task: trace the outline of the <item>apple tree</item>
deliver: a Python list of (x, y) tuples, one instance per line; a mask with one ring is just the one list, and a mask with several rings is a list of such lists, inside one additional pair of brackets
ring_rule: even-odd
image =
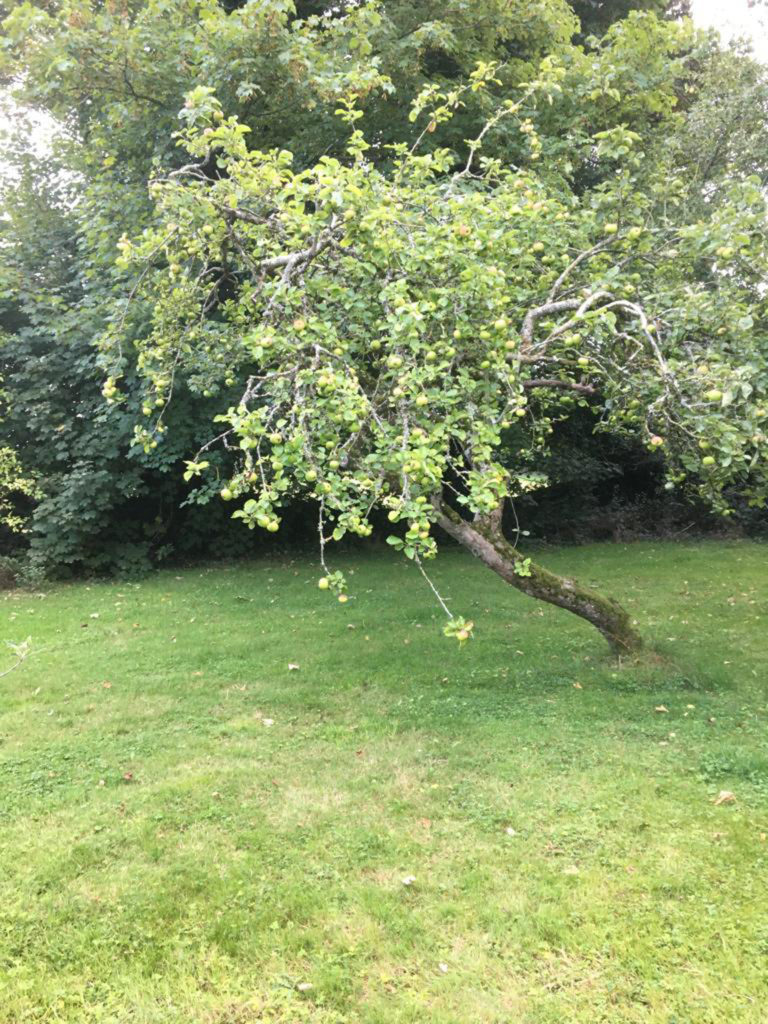
[[(537, 76), (500, 101), (459, 161), (455, 151), (421, 144), (473, 94), (495, 80), (495, 65), (480, 65), (466, 85), (446, 92), (430, 85), (413, 102), (414, 143), (392, 145), (388, 164), (372, 164), (353, 95), (339, 109), (349, 135), (345, 159), (324, 156), (308, 167), (296, 168), (290, 152), (249, 150), (246, 126), (224, 113), (209, 88), (189, 94), (179, 139), (189, 162), (151, 182), (156, 221), (137, 238), (123, 238), (119, 260), (135, 282), (102, 346), (111, 371), (103, 389), (108, 401), (120, 401), (121, 341), (126, 320), (139, 318), (138, 367), (146, 383), (145, 418), (136, 439), (148, 449), (163, 443), (175, 378), (181, 373), (202, 393), (242, 378), (242, 398), (220, 416), (215, 438), (187, 463), (187, 476), (205, 478), (210, 447), (220, 443), (239, 452), (237, 472), (217, 486), (247, 527), (278, 531), (284, 505), (301, 493), (316, 498), (324, 588), (346, 602), (346, 581), (327, 564), (327, 545), (349, 533), (368, 536), (374, 508), (385, 508), (393, 530), (388, 542), (422, 567), (437, 554), (437, 525), (516, 589), (592, 622), (616, 653), (634, 652), (642, 642), (627, 612), (613, 599), (540, 567), (522, 551), (514, 499), (546, 482), (530, 466), (546, 453), (555, 424), (581, 403), (600, 411), (600, 430), (636, 435), (666, 458), (667, 488), (693, 490), (727, 515), (730, 495), (738, 492), (758, 506), (765, 502), (768, 395), (765, 276), (768, 262), (765, 197), (756, 178), (734, 174), (709, 202), (693, 201), (669, 153), (619, 122), (589, 139), (591, 159), (602, 168), (598, 187), (581, 191), (544, 161), (536, 120), (560, 95), (568, 70), (546, 57)], [(484, 154), (484, 147), (496, 132), (519, 132), (528, 155), (518, 167)], [(473, 625), (450, 611), (435, 591), (447, 614), (446, 634), (467, 641)]]

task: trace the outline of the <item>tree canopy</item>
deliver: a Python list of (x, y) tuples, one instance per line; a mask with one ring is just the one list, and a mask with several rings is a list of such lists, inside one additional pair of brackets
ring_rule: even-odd
[[(618, 650), (637, 642), (624, 617), (573, 585), (545, 574), (503, 540), (499, 526), (503, 502), (541, 483), (530, 470), (531, 454), (546, 448), (554, 423), (577, 403), (594, 402), (602, 409), (601, 430), (636, 433), (667, 456), (669, 488), (692, 486), (728, 513), (722, 494), (734, 485), (764, 503), (768, 373), (765, 356), (766, 203), (757, 177), (734, 177), (703, 205), (660, 146), (620, 123), (582, 140), (597, 167), (599, 184), (585, 192), (575, 187), (569, 172), (579, 148), (546, 156), (537, 115), (581, 87), (581, 106), (602, 102), (601, 65), (568, 66), (551, 55), (487, 119), (459, 162), (452, 148), (419, 148), (472, 95), (499, 84), (495, 65), (480, 65), (463, 87), (447, 92), (430, 86), (414, 102), (415, 142), (394, 145), (386, 167), (372, 165), (354, 97), (337, 110), (349, 133), (345, 161), (328, 156), (303, 169), (286, 150), (248, 149), (248, 127), (224, 113), (210, 88), (188, 95), (180, 143), (191, 161), (151, 183), (157, 222), (137, 239), (123, 239), (121, 263), (135, 272), (136, 284), (105, 343), (117, 361), (104, 395), (118, 400), (119, 347), (126, 320), (149, 317), (149, 328), (138, 341), (138, 368), (149, 384), (140, 439), (148, 451), (164, 440), (163, 416), (179, 369), (200, 392), (244, 377), (241, 399), (220, 417), (221, 439), (241, 452), (237, 471), (220, 493), (225, 500), (243, 499), (233, 516), (271, 531), (279, 528), (281, 506), (296, 492), (308, 491), (319, 500), (321, 545), (350, 531), (367, 535), (371, 510), (381, 504), (403, 529), (389, 541), (420, 563), (437, 551), (431, 527), (437, 522), (519, 588), (590, 618)], [(486, 139), (511, 125), (524, 138), (528, 156), (518, 167), (486, 154)], [(451, 617), (446, 630), (465, 640), (471, 628), (462, 617)], [(322, 578), (345, 601), (346, 581), (333, 571)], [(206, 471), (205, 449), (187, 465), (190, 477)], [(635, 15), (639, 34), (659, 32), (659, 23)]]
[[(566, 4), (565, 0), (325, 4), (68, 0), (17, 5), (5, 21), (0, 70), (20, 104), (50, 112), (60, 125), (53, 158), (34, 157), (23, 126), (5, 148), (16, 174), (4, 188), (2, 350), (8, 440), (40, 487), (31, 536), (49, 563), (76, 563), (89, 545), (103, 548), (117, 513), (135, 524), (120, 535), (161, 540), (170, 509), (222, 489), (253, 503), (269, 528), (300, 493), (318, 498), (295, 451), (270, 486), (246, 497), (245, 459), (261, 473), (260, 459), (239, 446), (254, 439), (238, 420), (244, 382), (265, 378), (246, 407), (287, 409), (306, 397), (312, 452), (322, 419), (342, 415), (322, 444), (364, 455), (388, 512), (397, 490), (384, 455), (403, 427), (394, 410), (427, 398), (418, 416), (444, 423), (440, 436), (424, 425), (430, 467), (418, 532), (438, 517), (433, 488), (440, 479), (478, 512), (476, 497), (487, 490), (455, 445), (483, 452), (503, 476), (493, 495), (542, 485), (560, 427), (589, 412), (604, 433), (666, 455), (669, 493), (695, 492), (725, 510), (736, 488), (760, 503), (758, 393), (763, 385), (762, 192), (767, 173), (765, 72), (740, 53), (726, 53), (674, 17), (680, 10), (651, 2)], [(367, 530), (372, 493), (360, 489), (357, 463), (341, 465), (326, 505), (340, 529)], [(215, 415), (226, 417), (227, 444), (207, 449), (208, 475), (180, 485), (181, 459), (206, 440)], [(300, 360), (304, 392), (271, 392), (292, 353), (321, 347), (323, 370)], [(363, 413), (376, 394), (387, 404), (376, 437)], [(268, 261), (289, 260), (316, 244), (312, 258), (263, 270)], [(408, 548), (426, 558), (433, 542), (420, 536)], [(542, 306), (579, 302), (561, 309), (525, 317)], [(720, 403), (693, 400), (706, 392), (722, 392)], [(132, 445), (133, 424), (143, 418), (139, 446)]]

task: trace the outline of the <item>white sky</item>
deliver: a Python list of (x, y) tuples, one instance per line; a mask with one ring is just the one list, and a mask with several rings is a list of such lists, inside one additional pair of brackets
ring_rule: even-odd
[(693, 0), (693, 17), (695, 22), (702, 27), (713, 27), (719, 30), (724, 40), (741, 36), (751, 39), (756, 57), (768, 63), (768, 8), (753, 0)]

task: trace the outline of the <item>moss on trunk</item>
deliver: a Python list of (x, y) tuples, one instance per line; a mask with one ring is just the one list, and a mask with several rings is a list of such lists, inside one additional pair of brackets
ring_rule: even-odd
[(616, 601), (569, 578), (559, 576), (538, 565), (523, 555), (502, 536), (500, 511), (482, 521), (466, 522), (452, 509), (442, 506), (439, 513), (438, 522), (443, 529), (509, 584), (531, 597), (558, 606), (590, 622), (604, 637), (615, 654), (624, 655), (639, 652), (643, 646), (642, 639), (633, 626), (628, 612)]

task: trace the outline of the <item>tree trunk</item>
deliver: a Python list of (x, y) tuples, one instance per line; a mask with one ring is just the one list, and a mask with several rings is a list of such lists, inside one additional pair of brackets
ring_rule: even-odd
[(529, 596), (563, 608), (591, 623), (604, 636), (614, 654), (625, 655), (638, 652), (642, 646), (642, 639), (632, 626), (630, 616), (617, 602), (571, 580), (557, 575), (537, 565), (524, 556), (504, 538), (501, 527), (501, 506), (490, 516), (470, 522), (464, 520), (453, 510), (442, 504), (438, 510), (438, 523), (444, 530), (508, 583)]

